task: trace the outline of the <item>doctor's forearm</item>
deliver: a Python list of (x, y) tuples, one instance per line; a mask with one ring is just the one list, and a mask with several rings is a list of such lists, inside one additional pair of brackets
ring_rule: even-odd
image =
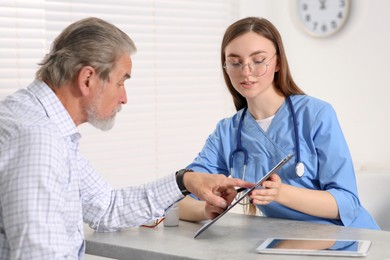
[(179, 202), (179, 216), (181, 220), (192, 221), (199, 221), (206, 220), (205, 211), (205, 204), (207, 204), (203, 201), (199, 201), (187, 195), (184, 199)]
[(282, 184), (282, 187), (280, 191), (277, 202), (283, 205), (298, 211), (311, 215), (324, 218), (333, 219), (339, 219), (339, 213), (337, 203), (333, 196), (329, 192), (325, 191), (317, 190), (313, 190), (291, 186), (292, 185)]

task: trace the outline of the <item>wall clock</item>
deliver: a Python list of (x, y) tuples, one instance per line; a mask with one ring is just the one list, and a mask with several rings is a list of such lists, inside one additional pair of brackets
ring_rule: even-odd
[(326, 37), (334, 34), (340, 30), (346, 22), (348, 18), (350, 10), (350, 0), (296, 0), (297, 13), (299, 22), (303, 27), (306, 32), (313, 36), (318, 37)]

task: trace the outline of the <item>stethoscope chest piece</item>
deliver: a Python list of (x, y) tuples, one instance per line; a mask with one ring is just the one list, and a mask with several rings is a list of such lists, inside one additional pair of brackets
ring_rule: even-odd
[(296, 165), (295, 170), (296, 174), (298, 177), (302, 177), (303, 176), (305, 171), (305, 167), (303, 163), (299, 161)]

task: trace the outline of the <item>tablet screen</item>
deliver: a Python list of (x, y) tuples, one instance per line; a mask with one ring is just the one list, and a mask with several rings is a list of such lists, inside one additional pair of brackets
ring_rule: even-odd
[(351, 256), (363, 256), (367, 255), (371, 242), (366, 240), (355, 240), (321, 239), (314, 239), (292, 238), (269, 238), (263, 242), (256, 250), (258, 253), (279, 254), (295, 254), (306, 255)]
[(246, 190), (244, 194), (227, 208), (227, 209), (211, 221), (202, 226), (195, 234), (194, 237), (195, 238), (198, 236), (205, 230), (219, 219), (225, 214), (232, 208), (245, 198), (247, 196), (248, 196), (251, 191), (258, 187), (274, 173), (285, 164), (294, 156), (290, 154), (284, 158), (276, 165), (266, 174), (251, 188)]

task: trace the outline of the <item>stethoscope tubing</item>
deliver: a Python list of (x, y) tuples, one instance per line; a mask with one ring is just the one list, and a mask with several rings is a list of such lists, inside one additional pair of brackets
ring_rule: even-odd
[(234, 156), (238, 153), (243, 153), (244, 157), (244, 164), (243, 173), (241, 177), (244, 181), (246, 171), (246, 167), (248, 160), (249, 159), (247, 150), (242, 146), (241, 139), (242, 128), (245, 115), (248, 107), (245, 107), (241, 116), (238, 127), (237, 131), (237, 144), (236, 148), (231, 154), (229, 159), (230, 171), (230, 175), (233, 175), (233, 166)]
[(300, 150), (300, 145), (298, 133), (297, 128), (298, 127), (297, 124), (296, 114), (294, 110), (294, 109), (290, 96), (287, 96), (286, 98), (291, 112), (294, 128), (295, 143), (296, 151), (296, 161), (297, 165), (300, 161), (301, 163)]
[[(297, 126), (298, 128), (297, 122), (296, 115), (290, 96), (286, 96), (287, 103), (292, 116), (294, 132), (295, 150), (296, 164), (295, 171), (298, 177), (303, 177), (305, 169), (303, 162), (301, 162), (300, 149), (300, 145)], [(244, 157), (244, 166), (243, 170), (242, 179), (245, 179), (246, 168), (248, 161), (248, 153), (246, 149), (242, 146), (241, 139), (241, 135), (244, 118), (247, 111), (248, 107), (245, 107), (242, 113), (239, 123), (237, 131), (237, 145), (235, 150), (231, 154), (229, 159), (230, 169), (230, 175), (233, 175), (233, 166), (234, 156), (238, 153), (243, 153)]]

